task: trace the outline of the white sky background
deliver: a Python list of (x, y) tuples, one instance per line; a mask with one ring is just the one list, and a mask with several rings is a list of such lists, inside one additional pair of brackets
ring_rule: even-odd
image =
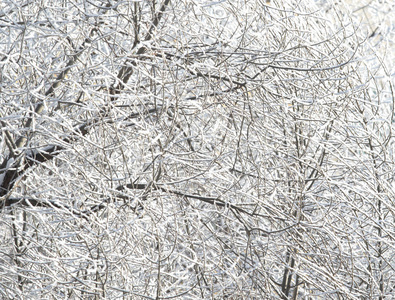
[(326, 11), (330, 12), (328, 15), (346, 12), (352, 16), (355, 24), (359, 26), (361, 33), (369, 37), (374, 33), (374, 37), (370, 38), (368, 43), (372, 50), (384, 60), (388, 70), (392, 77), (395, 76), (395, 1), (391, 0), (361, 0), (357, 1), (353, 0), (316, 0), (317, 5), (323, 7)]

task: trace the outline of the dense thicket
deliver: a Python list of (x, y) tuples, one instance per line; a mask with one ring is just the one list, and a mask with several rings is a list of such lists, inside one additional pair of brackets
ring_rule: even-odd
[(4, 1), (0, 15), (0, 118), (2, 133), (0, 144), (0, 238), (0, 296), (6, 299), (306, 299), (382, 299), (394, 296), (394, 140), (393, 135), (394, 97), (390, 74), (380, 56), (373, 56), (366, 46), (370, 41), (342, 11), (325, 10), (309, 1), (154, 1), (55, 0), (51, 1)]

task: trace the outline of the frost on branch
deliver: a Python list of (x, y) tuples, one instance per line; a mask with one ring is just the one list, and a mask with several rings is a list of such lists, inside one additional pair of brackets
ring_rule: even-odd
[(302, 299), (306, 298), (377, 299), (394, 296), (393, 247), (394, 241), (393, 74), (382, 53), (372, 53), (373, 42), (385, 50), (390, 34), (379, 40), (372, 40), (371, 33), (356, 24), (346, 9), (317, 1), (85, 1), (54, 1), (44, 7), (37, 1), (5, 1), (0, 8), (0, 62), (1, 74), (0, 119), (2, 127), (0, 165), (1, 252), (6, 254), (0, 260), (0, 293), (2, 298), (53, 299), (130, 299)]

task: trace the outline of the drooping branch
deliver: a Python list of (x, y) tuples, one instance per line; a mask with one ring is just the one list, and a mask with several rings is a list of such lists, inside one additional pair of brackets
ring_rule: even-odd
[(127, 189), (141, 190), (145, 190), (149, 188), (153, 190), (157, 190), (175, 195), (186, 198), (198, 200), (209, 204), (221, 207), (228, 208), (235, 210), (244, 214), (251, 215), (255, 214), (250, 212), (236, 205), (227, 202), (222, 199), (218, 196), (218, 197), (205, 196), (189, 194), (171, 189), (165, 187), (157, 184), (138, 184), (132, 183), (130, 184), (124, 185), (117, 187), (117, 191), (123, 191)]
[[(90, 206), (83, 210), (76, 209), (64, 203), (60, 203), (56, 201), (44, 199), (43, 200), (31, 198), (9, 198), (3, 203), (4, 207), (8, 207), (14, 205), (20, 205), (30, 207), (57, 208), (65, 210), (76, 217), (88, 220), (89, 216), (102, 210), (108, 208), (108, 204), (121, 200), (124, 201), (129, 197), (124, 195), (114, 195), (116, 196), (104, 198), (100, 204)], [(263, 217), (267, 218), (269, 216), (262, 215), (253, 210), (254, 211), (249, 211), (237, 205), (229, 203), (219, 197), (196, 195), (186, 193), (171, 189), (166, 188), (157, 184), (142, 184), (130, 183), (132, 184), (122, 185), (117, 187), (116, 190), (120, 192), (124, 192), (128, 189), (135, 190), (143, 190), (160, 191), (168, 194), (172, 194), (183, 198), (194, 199), (218, 207), (227, 208), (240, 220), (239, 215), (246, 215), (252, 217)], [(267, 230), (257, 227), (245, 228), (251, 233), (257, 231), (264, 235), (277, 234), (291, 229), (298, 225), (298, 223), (294, 223), (283, 228), (275, 230)], [(135, 212), (138, 208), (134, 208)]]

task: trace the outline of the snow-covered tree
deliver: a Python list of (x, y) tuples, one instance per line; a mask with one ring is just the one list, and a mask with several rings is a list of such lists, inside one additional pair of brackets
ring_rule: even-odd
[(234, 0), (230, 1), (144, 0), (6, 1), (0, 5), (0, 150), (0, 296), (6, 299), (381, 299), (395, 297), (395, 252), (394, 113), (393, 66), (387, 63), (391, 33), (384, 21), (373, 31), (355, 16), (357, 9), (349, 11), (326, 1)]

